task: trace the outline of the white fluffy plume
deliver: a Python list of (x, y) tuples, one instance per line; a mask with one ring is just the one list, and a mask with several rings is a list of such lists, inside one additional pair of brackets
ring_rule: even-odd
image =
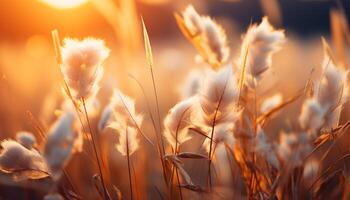
[(104, 40), (100, 40), (91, 38), (87, 38), (81, 41), (74, 39), (65, 39), (63, 47), (61, 49), (62, 60), (61, 67), (65, 79), (68, 85), (72, 91), (72, 95), (77, 99), (83, 98), (87, 98), (93, 95), (97, 92), (99, 86), (97, 84), (102, 77), (103, 71), (102, 62), (107, 58), (109, 54), (109, 50), (105, 46)]
[(3, 140), (0, 145), (2, 149), (1, 153), (0, 154), (0, 167), (2, 171), (9, 172), (14, 172), (22, 170), (38, 170), (42, 171), (47, 172), (47, 168), (44, 159), (40, 154), (39, 152), (34, 149), (28, 149), (17, 142), (13, 140)]
[(183, 20), (182, 28), (186, 29), (186, 34), (197, 49), (202, 57), (204, 61), (208, 62), (211, 65), (216, 68), (220, 66), (228, 60), (230, 50), (227, 43), (227, 37), (225, 32), (223, 28), (218, 24), (214, 20), (207, 16), (200, 16), (193, 7), (194, 6), (190, 5), (182, 12)]
[(73, 154), (77, 151), (80, 151), (82, 147), (82, 135), (75, 131), (74, 128), (75, 114), (70, 112), (64, 112), (56, 122), (51, 128), (47, 137), (47, 140), (44, 149), (44, 156), (50, 170), (54, 179), (59, 178), (64, 168)]
[(327, 52), (325, 51), (324, 59), (322, 67), (323, 72), (322, 73), (320, 81), (316, 89), (316, 93), (315, 95), (320, 105), (326, 110), (327, 114), (325, 120), (325, 127), (331, 128), (338, 125), (340, 114), (341, 109), (343, 104), (347, 101), (349, 94), (349, 84), (347, 78), (349, 71), (344, 70), (335, 64)]
[(193, 97), (182, 101), (178, 103), (172, 108), (171, 108), (164, 121), (164, 125), (165, 129), (164, 131), (164, 135), (167, 140), (174, 149), (176, 145), (176, 141), (178, 146), (191, 138), (188, 134), (187, 126), (188, 127), (190, 123), (191, 109), (191, 107), (194, 102), (196, 98), (194, 97)]
[[(219, 145), (227, 145), (229, 148), (234, 149), (235, 141), (234, 135), (233, 134), (234, 124), (232, 123), (221, 123), (215, 127), (213, 137), (213, 149), (214, 149)], [(207, 152), (211, 151), (210, 150), (210, 139), (208, 138), (206, 138), (203, 144), (203, 145)]]
[(237, 83), (235, 78), (230, 67), (225, 67), (217, 71), (209, 69), (207, 70), (205, 75), (201, 86), (198, 92), (198, 97), (199, 103), (196, 104), (196, 109), (193, 116), (194, 116), (193, 120), (198, 124), (202, 126), (207, 126), (211, 127), (215, 117), (215, 123), (223, 123), (234, 120), (236, 116), (235, 112), (233, 112), (234, 104), (236, 103), (238, 95)]
[(24, 131), (21, 131), (16, 134), (16, 140), (21, 144), (28, 149), (32, 149), (36, 144), (36, 138), (34, 137), (32, 133)]
[[(271, 65), (272, 59), (271, 59), (273, 54), (280, 49), (281, 45), (285, 40), (285, 33), (281, 30), (275, 30), (272, 26), (268, 21), (268, 20), (265, 16), (262, 21), (259, 25), (255, 24), (252, 25), (244, 36), (241, 49), (241, 54), (239, 60), (239, 66), (243, 66), (243, 63), (245, 63), (246, 69), (247, 80), (251, 79), (256, 80), (260, 79), (262, 73), (269, 69)], [(250, 84), (251, 87), (255, 85)]]
[(142, 125), (143, 117), (141, 114), (136, 113), (135, 105), (135, 101), (118, 90), (115, 90), (111, 101), (111, 105), (113, 110), (114, 119), (109, 127), (115, 130), (119, 133), (119, 142), (116, 146), (117, 150), (123, 155), (131, 155), (138, 149), (139, 145), (139, 141), (137, 136), (139, 129)]

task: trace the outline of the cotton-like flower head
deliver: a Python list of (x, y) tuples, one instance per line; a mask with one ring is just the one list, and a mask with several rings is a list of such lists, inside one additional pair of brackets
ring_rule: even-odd
[(347, 78), (349, 71), (346, 71), (335, 65), (335, 64), (327, 52), (325, 52), (323, 64), (322, 68), (323, 70), (319, 84), (316, 90), (316, 96), (317, 100), (322, 107), (326, 109), (327, 115), (325, 121), (326, 127), (331, 128), (337, 125), (339, 120), (340, 113), (343, 104), (347, 101), (349, 94), (349, 84)]
[(265, 16), (262, 21), (259, 25), (253, 24), (248, 30), (243, 39), (241, 50), (241, 54), (239, 60), (239, 66), (243, 66), (244, 61), (246, 64), (246, 72), (248, 78), (259, 79), (264, 71), (265, 72), (271, 65), (272, 59), (271, 59), (273, 54), (280, 49), (281, 45), (285, 40), (285, 33), (281, 30), (275, 30), (272, 26), (268, 21), (268, 20)]
[(199, 35), (203, 30), (202, 18), (197, 12), (192, 5), (190, 5), (186, 7), (186, 8), (182, 14), (183, 14), (184, 23), (192, 35)]
[(260, 111), (262, 113), (266, 113), (270, 111), (274, 108), (275, 108), (280, 104), (282, 103), (282, 95), (280, 94), (276, 94), (264, 100), (261, 106)]
[(307, 161), (303, 170), (303, 177), (304, 179), (308, 179), (309, 182), (311, 178), (311, 183), (313, 179), (314, 181), (318, 176), (318, 171), (320, 167), (320, 165), (319, 161), (315, 159), (312, 159)]
[(104, 60), (109, 56), (109, 50), (105, 46), (104, 42), (105, 41), (91, 38), (87, 38), (81, 41), (74, 39), (65, 39), (63, 47), (61, 49), (62, 61), (61, 65), (61, 69), (64, 75), (65, 80), (72, 91), (72, 95), (77, 99), (83, 98), (87, 98), (94, 95), (98, 90), (98, 83), (102, 77), (103, 73), (103, 69), (102, 65)]
[(142, 122), (144, 117), (140, 114), (136, 113), (135, 104), (135, 100), (122, 93), (122, 92), (116, 89), (115, 89), (110, 103), (112, 107), (113, 111), (113, 114), (117, 122), (121, 124), (121, 126), (126, 128), (126, 126), (136, 126), (141, 127)]
[(189, 5), (182, 14), (182, 20), (183, 21), (179, 22), (180, 28), (184, 29), (183, 32), (194, 45), (196, 47), (203, 59), (215, 68), (220, 66), (228, 60), (229, 54), (229, 48), (227, 42), (227, 37), (225, 32), (222, 27), (209, 17), (207, 16), (200, 16), (193, 7), (192, 5)]
[[(215, 127), (213, 137), (213, 149), (218, 145), (226, 145), (232, 149), (234, 148), (235, 143), (235, 139), (233, 134), (234, 124), (232, 123), (221, 123), (216, 126)], [(203, 145), (207, 152), (211, 151), (210, 150), (210, 139), (208, 138), (206, 138), (203, 144)]]
[(136, 113), (135, 105), (135, 101), (118, 90), (115, 90), (110, 104), (113, 110), (114, 119), (109, 126), (111, 128), (116, 130), (119, 134), (119, 144), (116, 145), (117, 150), (124, 156), (128, 155), (127, 152), (127, 147), (129, 150), (129, 155), (133, 154), (137, 150), (139, 146), (139, 141), (137, 135), (138, 131), (142, 124), (143, 118), (141, 114)]
[(28, 149), (32, 149), (36, 144), (36, 139), (33, 135), (32, 133), (24, 131), (21, 131), (16, 134), (16, 140), (22, 145)]
[(34, 170), (47, 171), (47, 168), (44, 159), (40, 154), (39, 152), (34, 149), (29, 149), (23, 146), (19, 143), (13, 140), (3, 140), (0, 145), (1, 145), (2, 150), (0, 154), (0, 166), (1, 170), (10, 173), (10, 172), (14, 172), (22, 170)]
[(209, 17), (205, 17), (204, 19), (203, 17), (203, 27), (204, 31), (203, 38), (203, 44), (202, 46), (205, 53), (206, 51), (207, 58), (209, 63), (223, 63), (227, 61), (229, 56), (229, 48), (227, 44), (227, 37), (225, 32), (222, 27), (210, 18)]
[(179, 89), (182, 99), (186, 99), (191, 97), (197, 94), (201, 84), (201, 80), (204, 74), (202, 71), (196, 70), (192, 70), (194, 71), (191, 71), (184, 82)]
[(322, 66), (323, 71), (321, 79), (319, 85), (317, 97), (320, 104), (324, 106), (328, 109), (334, 109), (337, 105), (345, 102), (348, 95), (346, 89), (348, 84), (346, 79), (349, 71), (342, 70), (340, 67), (336, 66), (328, 54), (326, 54), (323, 63), (323, 68)]
[(110, 120), (113, 113), (113, 109), (111, 105), (107, 105), (102, 112), (100, 119), (98, 123), (98, 130), (101, 131), (108, 125), (109, 121)]
[(236, 113), (232, 111), (236, 102), (238, 95), (238, 91), (235, 78), (232, 72), (230, 67), (224, 67), (218, 71), (210, 70), (212, 69), (207, 70), (201, 86), (198, 93), (199, 104), (197, 104), (196, 112), (194, 112), (194, 119), (197, 123), (208, 126), (212, 125), (214, 118), (217, 123), (221, 123), (234, 120), (236, 117)]
[(116, 149), (124, 156), (127, 156), (129, 152), (129, 156), (131, 156), (139, 147), (139, 140), (137, 136), (138, 135), (138, 131), (136, 128), (132, 127), (125, 127), (127, 128), (123, 131), (125, 132), (120, 132), (121, 131), (121, 127), (114, 127), (112, 122), (111, 127), (117, 129), (115, 130), (120, 130), (119, 132), (119, 143), (115, 145)]
[(188, 135), (188, 132), (187, 127), (189, 126), (191, 113), (191, 107), (194, 102), (197, 99), (194, 97), (188, 99), (182, 101), (178, 103), (172, 108), (171, 109), (167, 115), (164, 121), (164, 125), (165, 129), (164, 131), (164, 135), (167, 140), (172, 147), (175, 148), (176, 144), (176, 140), (178, 144), (179, 145), (192, 138)]
[(302, 108), (301, 113), (299, 117), (299, 122), (302, 128), (306, 130), (316, 130), (321, 127), (324, 123), (324, 118), (326, 113), (326, 109), (321, 106), (317, 100), (318, 99), (312, 98), (310, 98), (304, 101)]
[(280, 142), (278, 152), (279, 157), (287, 164), (293, 166), (298, 166), (302, 164), (302, 162), (306, 156), (310, 153), (312, 149), (310, 144), (308, 135), (305, 133), (282, 133), (280, 136)]
[(255, 142), (254, 151), (259, 154), (265, 157), (265, 158), (269, 164), (273, 166), (277, 169), (279, 169), (280, 165), (279, 161), (271, 143), (269, 142), (265, 133), (261, 127), (259, 126), (258, 125), (257, 134), (255, 140)]
[(70, 112), (64, 112), (56, 122), (51, 128), (47, 137), (47, 140), (44, 149), (44, 156), (47, 164), (52, 174), (54, 179), (58, 179), (60, 176), (64, 168), (73, 154), (77, 151), (80, 151), (82, 147), (82, 135), (74, 130), (75, 114)]
[[(96, 117), (99, 113), (100, 109), (100, 104), (97, 98), (94, 98), (92, 97), (88, 99), (85, 102), (86, 109), (89, 117), (92, 118)], [(60, 112), (67, 112), (76, 113), (76, 109), (74, 105), (70, 99), (66, 98), (62, 103), (61, 106), (61, 110), (58, 110), (60, 114)], [(82, 103), (76, 105), (81, 112), (83, 112), (84, 111), (84, 107)], [(78, 117), (77, 114), (76, 117)]]

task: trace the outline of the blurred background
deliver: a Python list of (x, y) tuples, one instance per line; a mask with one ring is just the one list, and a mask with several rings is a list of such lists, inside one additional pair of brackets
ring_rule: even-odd
[[(251, 21), (258, 21), (267, 13), (276, 15), (280, 18), (279, 25), (302, 35), (318, 33), (329, 34), (329, 10), (336, 8), (341, 4), (346, 12), (350, 11), (350, 1), (346, 0), (199, 0), (195, 1), (185, 0), (136, 0), (136, 7), (138, 15), (142, 15), (152, 28), (150, 29), (151, 35), (160, 36), (164, 34), (169, 35), (176, 35), (176, 26), (173, 16), (173, 12), (183, 8), (186, 4), (191, 3), (195, 5), (198, 9), (216, 18), (227, 18), (235, 22), (240, 29), (244, 30)], [(10, 1), (2, 0), (0, 9), (1, 25), (0, 23), (1, 40), (10, 40), (14, 41), (25, 40), (29, 37), (37, 34), (50, 37), (50, 31), (55, 28), (59, 29), (64, 34), (68, 33), (72, 36), (84, 36), (88, 35), (105, 36), (112, 32), (111, 27), (101, 14), (93, 3), (86, 0), (16, 0)], [(113, 1), (118, 5), (118, 0)]]
[[(75, 37), (80, 38), (91, 36), (105, 39), (112, 52), (111, 57), (107, 62), (106, 67), (122, 86), (126, 85), (125, 80), (128, 73), (142, 74), (144, 62), (140, 24), (140, 16), (142, 15), (148, 28), (153, 47), (157, 52), (155, 59), (159, 61), (158, 65), (165, 66), (159, 69), (169, 71), (176, 69), (178, 73), (192, 65), (195, 52), (182, 36), (175, 23), (173, 13), (182, 11), (189, 3), (193, 4), (200, 13), (212, 16), (223, 25), (228, 33), (232, 51), (233, 59), (237, 54), (240, 44), (240, 36), (252, 22), (259, 22), (264, 15), (268, 16), (273, 25), (287, 30), (288, 37), (318, 43), (321, 35), (328, 37), (332, 34), (330, 12), (336, 10), (341, 10), (344, 17), (349, 19), (350, 0), (209, 0), (180, 0), (57, 0), (0, 0), (0, 73), (1, 77), (0, 96), (3, 106), (7, 102), (11, 104), (0, 108), (0, 117), (4, 123), (0, 128), (0, 132), (6, 135), (14, 131), (9, 122), (18, 122), (23, 121), (23, 111), (30, 108), (38, 113), (47, 91), (52, 87), (57, 87), (57, 81), (58, 69), (55, 63), (53, 47), (51, 41), (51, 33), (52, 29), (58, 29), (61, 37)], [(16, 110), (10, 114), (7, 110), (12, 108), (15, 102)], [(340, 47), (344, 58), (345, 47)], [(138, 70), (133, 70), (136, 65)], [(183, 53), (188, 50), (189, 54)], [(337, 43), (341, 45), (341, 41)]]

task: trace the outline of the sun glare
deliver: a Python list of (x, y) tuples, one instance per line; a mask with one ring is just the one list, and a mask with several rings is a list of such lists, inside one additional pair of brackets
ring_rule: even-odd
[(39, 1), (48, 5), (54, 8), (59, 9), (69, 9), (78, 7), (86, 3), (87, 3), (88, 0), (39, 0)]

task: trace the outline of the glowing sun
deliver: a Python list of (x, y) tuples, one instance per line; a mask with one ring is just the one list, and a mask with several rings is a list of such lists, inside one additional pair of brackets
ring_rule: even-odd
[(69, 9), (78, 7), (86, 3), (87, 3), (88, 0), (37, 0), (48, 5), (54, 8), (59, 9)]

